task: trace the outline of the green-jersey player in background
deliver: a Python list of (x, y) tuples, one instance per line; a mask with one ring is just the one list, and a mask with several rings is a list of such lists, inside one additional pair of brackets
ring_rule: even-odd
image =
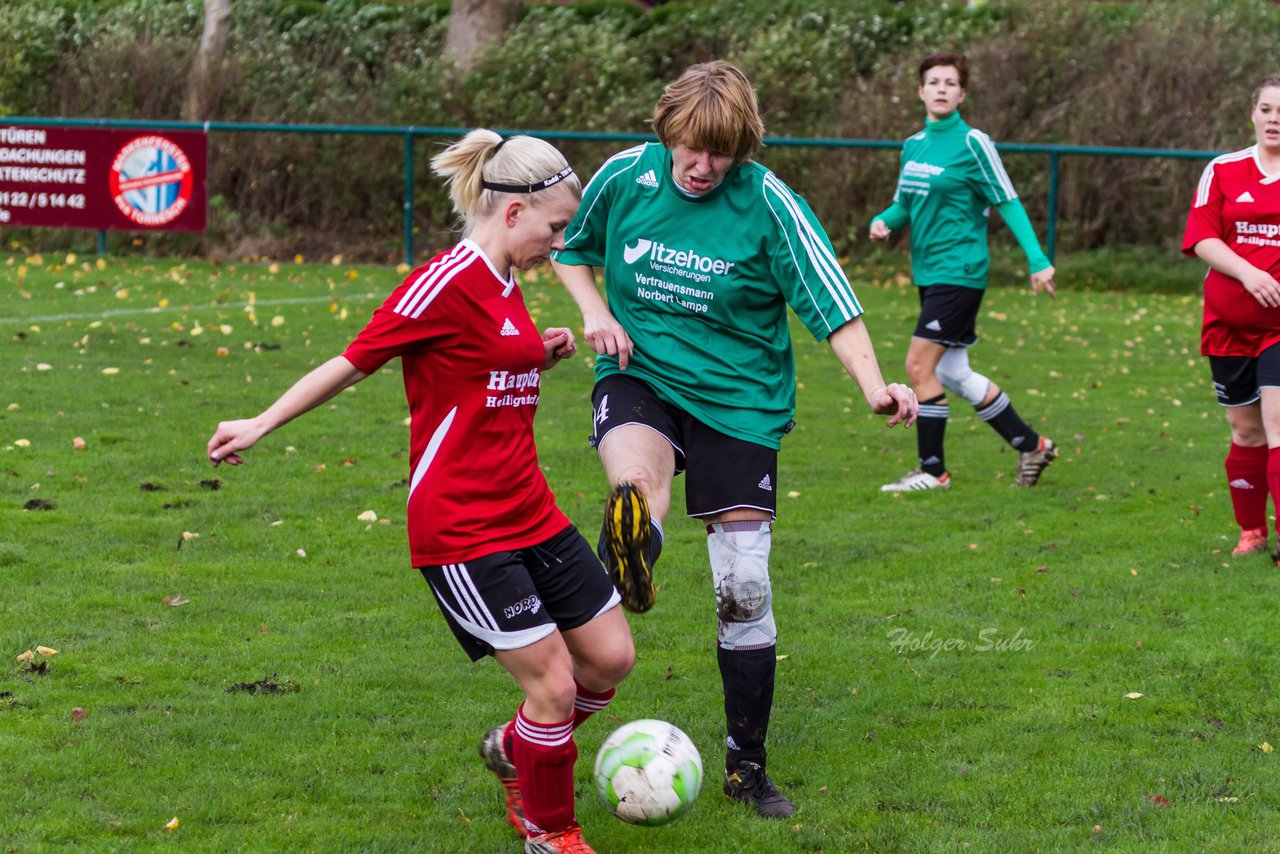
[(989, 276), (988, 228), (990, 208), (999, 210), (1027, 257), (1034, 294), (1043, 287), (1052, 297), (1054, 269), (1042, 249), (989, 136), (965, 124), (957, 110), (967, 92), (968, 68), (964, 55), (944, 51), (925, 58), (920, 67), (919, 96), (927, 108), (927, 127), (904, 142), (900, 176), (892, 205), (872, 220), (870, 238), (883, 239), (909, 224), (913, 277), (921, 298), (921, 313), (909, 347), (905, 368), (921, 403), (917, 435), (919, 467), (881, 489), (888, 492), (950, 488), (943, 447), (949, 410), (944, 389), (964, 398), (1020, 455), (1015, 484), (1032, 487), (1059, 452), (1053, 442), (1034, 431), (1017, 413), (1006, 395), (992, 380), (971, 370), (966, 349), (977, 341), (975, 323)]

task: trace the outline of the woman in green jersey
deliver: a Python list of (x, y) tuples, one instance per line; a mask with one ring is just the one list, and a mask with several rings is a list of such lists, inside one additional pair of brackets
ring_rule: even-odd
[(880, 489), (887, 492), (950, 488), (951, 480), (944, 459), (944, 438), (949, 411), (945, 391), (961, 396), (1020, 454), (1015, 484), (1032, 487), (1059, 452), (1053, 442), (1037, 433), (1019, 417), (1005, 393), (992, 380), (971, 370), (966, 349), (977, 341), (974, 326), (988, 279), (988, 229), (990, 208), (999, 211), (1028, 258), (1033, 294), (1043, 289), (1052, 297), (1054, 269), (1043, 251), (989, 136), (965, 124), (957, 110), (967, 94), (968, 63), (962, 54), (941, 51), (925, 58), (920, 67), (918, 92), (928, 115), (925, 129), (905, 140), (901, 157), (902, 166), (893, 204), (874, 219), (869, 230), (872, 240), (886, 240), (892, 232), (911, 224), (910, 243), (913, 278), (920, 291), (921, 310), (906, 358), (906, 370), (921, 404), (917, 435), (919, 467)]
[[(796, 809), (765, 772), (765, 743), (774, 687), (776, 637), (768, 564), (777, 490), (777, 452), (794, 414), (796, 383), (787, 310), (790, 306), (816, 339), (826, 340), (875, 413), (887, 416), (889, 426), (914, 423), (917, 399), (907, 386), (884, 383), (857, 299), (836, 259), (827, 235), (804, 200), (767, 169), (750, 159), (764, 135), (756, 95), (748, 79), (734, 66), (718, 61), (694, 66), (663, 91), (652, 120), (660, 142), (636, 146), (609, 158), (587, 186), (579, 212), (566, 231), (565, 248), (553, 256), (558, 272), (583, 313), (585, 339), (597, 353), (594, 442), (612, 487), (599, 548), (627, 608), (641, 612), (653, 606), (652, 566), (659, 555), (674, 475), (686, 472), (686, 511), (706, 524), (718, 619), (718, 660), (724, 692), (727, 727), (724, 792), (771, 818), (787, 817)], [(603, 268), (607, 305), (596, 286), (594, 267)]]

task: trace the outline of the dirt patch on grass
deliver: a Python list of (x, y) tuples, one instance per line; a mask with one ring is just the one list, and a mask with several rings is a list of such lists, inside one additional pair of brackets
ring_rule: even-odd
[(225, 689), (227, 693), (236, 693), (241, 692), (261, 694), (295, 693), (300, 690), (300, 686), (292, 680), (278, 680), (278, 674), (273, 674), (269, 677), (253, 682), (245, 682), (233, 684)]

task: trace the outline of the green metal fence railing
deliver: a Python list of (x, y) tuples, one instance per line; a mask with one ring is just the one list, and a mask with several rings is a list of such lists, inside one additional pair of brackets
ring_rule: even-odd
[[(414, 142), (419, 137), (460, 137), (470, 128), (360, 125), (256, 123), (250, 122), (193, 122), (110, 119), (2, 117), (0, 124), (58, 127), (91, 127), (95, 128), (177, 130), (204, 132), (253, 132), (391, 136), (401, 136), (404, 142), (403, 185), (404, 189), (403, 220), (405, 263), (413, 264)], [(1000, 152), (1047, 155), (1049, 162), (1046, 239), (1048, 257), (1052, 260), (1056, 255), (1058, 195), (1061, 159), (1066, 156), (1155, 158), (1207, 160), (1220, 155), (1221, 151), (1020, 143), (996, 143)], [(765, 145), (773, 147), (811, 147), (841, 149), (900, 149), (903, 141), (833, 138), (765, 137)], [(535, 129), (494, 129), (504, 136), (518, 133), (550, 140), (637, 142), (654, 141), (656, 137), (650, 134)], [(105, 246), (105, 234), (99, 232), (99, 251)]]

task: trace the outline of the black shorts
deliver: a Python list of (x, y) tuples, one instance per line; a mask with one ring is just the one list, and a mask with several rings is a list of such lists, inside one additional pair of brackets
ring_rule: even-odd
[(932, 341), (947, 347), (967, 347), (976, 343), (978, 339), (975, 330), (976, 321), (986, 289), (947, 285), (931, 285), (918, 288), (921, 310), (913, 336)]
[(668, 440), (675, 453), (676, 473), (686, 472), (686, 513), (693, 517), (704, 517), (739, 508), (760, 509), (776, 517), (777, 450), (729, 436), (705, 424), (684, 410), (660, 399), (645, 382), (622, 374), (612, 374), (598, 381), (593, 392), (594, 428), (591, 444), (595, 448), (611, 430), (624, 425), (639, 424), (654, 430)]
[(1213, 384), (1220, 405), (1227, 407), (1236, 407), (1254, 403), (1260, 399), (1260, 389), (1264, 387), (1280, 387), (1280, 343), (1263, 351), (1258, 357), (1236, 356), (1209, 356)]
[(582, 626), (621, 601), (594, 551), (573, 525), (543, 543), (514, 551), (498, 552), (457, 564), (419, 567), (457, 640), (473, 661), (499, 650), (523, 648), (555, 632)]

